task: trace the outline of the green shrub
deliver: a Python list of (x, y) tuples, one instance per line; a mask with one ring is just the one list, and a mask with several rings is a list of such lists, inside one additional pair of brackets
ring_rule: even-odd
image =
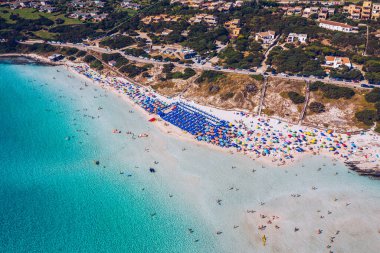
[(249, 76), (258, 81), (263, 81), (264, 80), (264, 76), (262, 75), (251, 75)]
[(196, 81), (197, 83), (208, 82), (214, 82), (224, 77), (225, 77), (224, 73), (210, 70), (205, 70), (207, 71), (203, 71), (201, 75)]
[(309, 106), (310, 111), (316, 113), (321, 113), (325, 111), (325, 107), (322, 103), (316, 102), (311, 102)]
[(375, 110), (371, 110), (365, 109), (367, 110), (360, 111), (355, 114), (355, 116), (359, 121), (364, 123), (365, 125), (372, 126), (377, 119), (377, 114)]
[(305, 97), (301, 95), (296, 92), (290, 91), (292, 92), (288, 92), (288, 96), (294, 104), (301, 104), (305, 102)]
[(67, 55), (70, 56), (76, 54), (79, 50), (76, 48), (63, 48), (62, 51), (62, 53)]
[(111, 38), (108, 38), (100, 42), (100, 45), (103, 46), (107, 46), (111, 48), (112, 49), (118, 49), (126, 47), (134, 44), (135, 42), (135, 41), (132, 37), (126, 36), (118, 35)]
[(93, 56), (91, 55), (87, 55), (84, 57), (84, 61), (87, 63), (90, 63), (96, 60), (97, 59)]
[(378, 87), (371, 89), (371, 92), (367, 93), (365, 96), (366, 101), (371, 103), (375, 103), (380, 101), (380, 88), (376, 88)]
[(129, 77), (133, 78), (142, 73), (146, 71), (148, 69), (143, 67), (139, 67), (137, 66), (132, 64), (128, 64), (120, 68), (120, 71), (124, 73), (127, 73)]

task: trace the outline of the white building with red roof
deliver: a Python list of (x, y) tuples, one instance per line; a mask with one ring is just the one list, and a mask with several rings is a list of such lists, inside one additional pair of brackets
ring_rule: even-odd
[(319, 26), (323, 28), (336, 31), (347, 32), (347, 33), (351, 32), (355, 32), (355, 30), (356, 28), (347, 24), (333, 21), (327, 20), (320, 20)]

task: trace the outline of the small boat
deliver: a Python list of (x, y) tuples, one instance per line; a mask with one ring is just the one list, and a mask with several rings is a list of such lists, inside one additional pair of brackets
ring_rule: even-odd
[(148, 137), (148, 134), (144, 133), (143, 134), (139, 134), (138, 137), (139, 138)]

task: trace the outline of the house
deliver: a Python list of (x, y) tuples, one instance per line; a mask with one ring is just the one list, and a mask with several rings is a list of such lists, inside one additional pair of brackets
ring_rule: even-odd
[(86, 20), (87, 20), (91, 18), (91, 15), (89, 13), (75, 12), (71, 14), (68, 16), (71, 18)]
[(378, 20), (380, 16), (380, 3), (373, 3), (372, 8), (371, 19), (376, 20)]
[(141, 21), (146, 24), (155, 23), (165, 22), (178, 21), (177, 17), (175, 16), (169, 16), (165, 14), (160, 14), (162, 15), (150, 16), (144, 17)]
[(172, 34), (173, 30), (167, 29), (166, 28), (162, 31), (161, 35), (164, 36), (168, 36), (171, 32)]
[(50, 13), (56, 12), (59, 10), (55, 7), (49, 6), (42, 6), (39, 8), (39, 12), (43, 12)]
[(224, 23), (224, 25), (226, 28), (227, 29), (234, 29), (239, 27), (240, 25), (240, 19), (235, 19), (228, 21)]
[(305, 8), (303, 12), (302, 17), (307, 18), (309, 18), (311, 14), (311, 9), (309, 8)]
[(347, 24), (333, 21), (327, 20), (320, 20), (319, 26), (326, 29), (335, 31), (348, 32), (354, 32), (355, 27), (351, 26)]
[(232, 29), (230, 33), (232, 37), (236, 38), (237, 37), (240, 35), (241, 28), (234, 28), (236, 29)]
[(135, 10), (139, 10), (141, 7), (141, 5), (137, 3), (131, 2), (131, 0), (126, 0), (122, 2), (121, 5), (122, 8), (126, 8)]
[(264, 45), (265, 44), (272, 44), (275, 39), (275, 33), (276, 32), (268, 30), (270, 31), (256, 33), (255, 38), (256, 41), (262, 41)]
[(198, 14), (189, 19), (189, 23), (198, 23), (205, 22), (207, 25), (212, 26), (216, 26), (217, 24), (217, 20), (215, 16), (206, 14)]
[(349, 58), (347, 57), (340, 57), (330, 56), (326, 56), (325, 59), (325, 65), (329, 66), (333, 68), (338, 68), (343, 65), (347, 66), (348, 68), (352, 68), (352, 65)]
[(92, 17), (93, 21), (98, 22), (100, 22), (106, 19), (108, 15), (108, 13), (101, 13), (103, 14), (98, 14), (92, 15)]
[(362, 6), (361, 19), (365, 20), (369, 20), (371, 18), (372, 6), (372, 2), (370, 1), (364, 1)]
[(234, 3), (226, 2), (228, 3), (224, 3), (220, 8), (219, 6), (218, 11), (228, 11), (232, 8), (233, 4)]
[(49, 1), (40, 1), (41, 6), (47, 6), (53, 4)]
[(238, 37), (240, 33), (241, 28), (240, 27), (240, 20), (238, 19), (233, 19), (233, 20), (225, 22), (224, 25), (226, 29), (227, 29), (232, 37)]
[(327, 19), (328, 15), (328, 13), (326, 12), (321, 12), (319, 13), (318, 14), (318, 18), (319, 20), (323, 19)]
[(183, 48), (185, 49), (181, 50), (180, 55), (183, 59), (189, 59), (194, 58), (197, 54), (194, 50), (187, 48)]
[(319, 12), (319, 7), (307, 7), (309, 8), (305, 8), (303, 11), (302, 17), (307, 18), (308, 18), (312, 15), (314, 14), (318, 14)]
[(301, 43), (306, 43), (307, 38), (307, 34), (300, 34), (294, 33), (290, 33), (287, 38), (286, 41), (288, 43), (293, 43), (297, 41)]
[(349, 6), (345, 6), (343, 9), (343, 13), (347, 13), (349, 14), (351, 19), (359, 20), (361, 16), (362, 7), (354, 4), (350, 4)]

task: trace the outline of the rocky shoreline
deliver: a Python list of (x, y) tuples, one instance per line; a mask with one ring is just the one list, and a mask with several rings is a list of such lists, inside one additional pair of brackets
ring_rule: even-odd
[(63, 65), (64, 65), (64, 63), (54, 62), (52, 62), (46, 58), (45, 57), (34, 54), (19, 54), (16, 53), (12, 54), (0, 54), (0, 60), (11, 63), (12, 64), (35, 64), (48, 66)]
[(375, 179), (380, 180), (380, 171), (375, 169), (362, 169), (359, 167), (361, 163), (360, 161), (348, 161), (350, 162), (345, 162), (345, 165), (351, 170), (355, 172), (359, 175), (362, 176), (366, 176)]

